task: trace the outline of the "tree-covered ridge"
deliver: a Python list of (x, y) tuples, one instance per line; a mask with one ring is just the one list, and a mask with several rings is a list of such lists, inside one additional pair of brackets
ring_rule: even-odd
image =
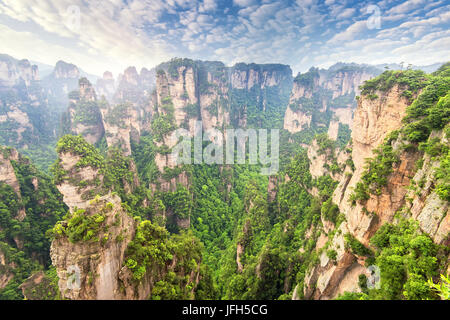
[(308, 88), (312, 89), (314, 85), (314, 81), (319, 78), (319, 69), (317, 68), (312, 67), (305, 73), (298, 73), (296, 77), (294, 78), (294, 82)]
[[(447, 176), (448, 166), (448, 147), (438, 148), (440, 142), (430, 137), (431, 133), (443, 130), (447, 140), (449, 131), (450, 109), (449, 91), (450, 85), (450, 66), (446, 64), (433, 74), (427, 75), (422, 72), (414, 70), (398, 71), (387, 71), (378, 77), (367, 82), (363, 87), (362, 94), (371, 94), (372, 90), (386, 90), (397, 83), (403, 86), (405, 92), (415, 87), (416, 93), (420, 88), (420, 93), (407, 109), (407, 114), (403, 120), (405, 125), (398, 131), (392, 132), (386, 140), (376, 151), (377, 156), (367, 162), (367, 167), (362, 177), (362, 181), (356, 186), (352, 200), (369, 200), (369, 193), (381, 193), (381, 187), (386, 185), (388, 176), (392, 172), (393, 164), (399, 162), (399, 155), (404, 150), (421, 150), (429, 153), (434, 145), (434, 157), (441, 160), (441, 166), (436, 172), (437, 184), (436, 188), (441, 198), (447, 200), (450, 189)], [(403, 142), (403, 150), (394, 149), (393, 145), (400, 138)]]
[[(125, 265), (132, 273), (136, 285), (140, 283), (145, 275), (149, 273), (154, 274), (161, 274), (165, 275), (160, 280), (155, 283), (150, 299), (158, 300), (163, 299), (205, 299), (214, 297), (214, 289), (207, 273), (203, 270), (207, 267), (202, 264), (202, 245), (197, 238), (194, 237), (190, 231), (184, 231), (179, 234), (169, 235), (168, 231), (163, 227), (153, 224), (148, 220), (141, 221), (139, 218), (136, 234), (133, 241), (129, 244), (126, 254)], [(198, 282), (191, 275), (197, 272), (200, 272), (200, 281)]]
[(412, 93), (417, 93), (421, 89), (426, 86), (427, 75), (423, 71), (419, 70), (413, 70), (409, 69), (404, 71), (392, 71), (392, 70), (383, 72), (381, 75), (373, 79), (366, 81), (361, 87), (361, 95), (368, 95), (375, 94), (376, 91), (386, 92), (390, 89), (395, 85), (397, 85), (404, 89), (405, 89), (402, 94), (408, 98), (412, 97)]
[(379, 288), (368, 288), (366, 276), (360, 276), (360, 282), (361, 293), (345, 293), (337, 299), (381, 300), (403, 299), (414, 300), (433, 300), (438, 299), (438, 295), (429, 284), (432, 278), (436, 278), (443, 266), (448, 255), (449, 247), (436, 245), (430, 237), (419, 230), (417, 221), (402, 219), (396, 224), (384, 224), (371, 239), (371, 244), (375, 249), (373, 263), (380, 268), (381, 283)]
[[(435, 192), (444, 204), (449, 201), (448, 161), (449, 139), (449, 114), (448, 93), (450, 86), (449, 67), (447, 63), (431, 75), (418, 71), (409, 70), (403, 71), (387, 71), (377, 78), (366, 82), (361, 93), (369, 98), (377, 92), (388, 90), (397, 84), (403, 91), (402, 95), (412, 98), (409, 92), (414, 92), (416, 98), (410, 100), (411, 105), (407, 108), (403, 127), (391, 133), (375, 151), (375, 156), (367, 161), (365, 169), (350, 198), (354, 206), (358, 200), (362, 205), (373, 196), (379, 196), (386, 189), (390, 178), (396, 168), (405, 158), (418, 157), (414, 171), (421, 170), (425, 163), (432, 171), (430, 177), (432, 181), (427, 192)], [(408, 218), (411, 214), (410, 209), (413, 199), (406, 197), (406, 205), (397, 212), (394, 223), (383, 225), (370, 240), (374, 253), (368, 252), (369, 262), (381, 267), (381, 289), (367, 289), (365, 276), (360, 276), (361, 294), (346, 293), (338, 299), (438, 299), (438, 294), (433, 290), (433, 279), (437, 279), (440, 273), (446, 273), (446, 260), (448, 256), (448, 240), (444, 240), (442, 246), (436, 245), (430, 237), (420, 229), (417, 221)], [(419, 182), (412, 180), (409, 188), (415, 195), (422, 196), (422, 190), (426, 181), (423, 175)], [(440, 218), (444, 220), (447, 212)]]
[[(23, 157), (19, 153), (18, 160), (10, 160), (19, 184), (20, 195), (16, 193), (13, 188), (4, 182), (0, 183), (0, 253), (6, 257), (6, 265), (1, 267), (5, 273), (11, 272), (14, 276), (6, 286), (0, 290), (0, 299), (23, 299), (22, 291), (19, 287), (34, 271), (48, 269), (51, 264), (50, 257), (50, 240), (47, 236), (47, 232), (67, 213), (67, 207), (62, 200), (62, 196), (55, 187), (51, 178), (34, 167), (28, 159)], [(1, 150), (7, 159), (11, 155), (12, 150), (6, 148)], [(23, 211), (25, 215), (22, 220), (19, 216), (19, 211)]]

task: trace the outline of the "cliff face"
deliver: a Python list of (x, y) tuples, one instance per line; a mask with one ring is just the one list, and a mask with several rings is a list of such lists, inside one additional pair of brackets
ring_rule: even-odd
[(138, 142), (142, 133), (150, 131), (150, 124), (155, 102), (152, 93), (155, 87), (155, 73), (154, 69), (150, 70), (143, 68), (139, 74), (134, 67), (128, 67), (123, 74), (120, 74), (116, 83), (110, 72), (105, 72), (102, 79), (98, 79), (95, 89), (98, 95), (105, 99), (99, 106), (100, 107), (102, 127), (104, 127), (106, 143), (108, 147), (117, 147), (121, 149), (126, 156), (131, 155), (131, 141)]
[[(19, 153), (14, 149), (4, 149), (1, 147), (0, 158), (0, 183), (4, 183), (8, 185), (13, 189), (17, 196), (20, 201), (22, 195), (20, 189), (20, 184), (12, 163), (13, 162), (19, 162)], [(14, 218), (22, 222), (26, 216), (26, 211), (24, 207), (21, 206), (15, 214)]]
[[(336, 252), (336, 258), (332, 261), (325, 250), (321, 251), (320, 262), (309, 271), (305, 278), (304, 294), (307, 299), (332, 299), (345, 291), (360, 292), (358, 285), (359, 274), (371, 275), (365, 265), (365, 258), (352, 253), (346, 246), (345, 234), (349, 234), (366, 247), (370, 247), (369, 240), (384, 223), (393, 223), (395, 215), (401, 212), (417, 220), (421, 230), (429, 234), (436, 244), (443, 244), (450, 229), (448, 214), (448, 203), (440, 199), (434, 191), (432, 185), (436, 182), (433, 169), (439, 165), (439, 161), (433, 160), (415, 148), (409, 148), (409, 143), (401, 134), (394, 136), (387, 142), (397, 158), (392, 165), (392, 171), (387, 177), (387, 182), (374, 194), (370, 193), (366, 201), (353, 201), (352, 195), (366, 168), (366, 159), (375, 156), (374, 150), (381, 145), (392, 131), (402, 128), (402, 120), (406, 114), (406, 110), (415, 96), (410, 100), (402, 95), (405, 89), (395, 85), (387, 91), (378, 91), (371, 95), (365, 95), (359, 99), (353, 122), (351, 159), (354, 165), (354, 169), (347, 165), (343, 174), (332, 196), (333, 203), (337, 204), (345, 219), (334, 232), (334, 227), (322, 219), (324, 233), (321, 236), (322, 240), (317, 242), (316, 250), (320, 249), (328, 242), (327, 250)], [(448, 145), (448, 141), (442, 132), (436, 132), (431, 135), (438, 138), (442, 144)], [(312, 165), (312, 174), (318, 176), (324, 173), (314, 169), (316, 165)], [(417, 161), (423, 157), (424, 166), (420, 169), (417, 168)], [(416, 183), (420, 181), (420, 192), (415, 187), (411, 190), (410, 185)]]
[(337, 64), (327, 70), (311, 68), (307, 73), (300, 74), (295, 78), (289, 102), (284, 119), (284, 128), (291, 133), (295, 133), (310, 128), (312, 125), (329, 127), (329, 135), (332, 140), (336, 140), (338, 135), (339, 124), (350, 126), (352, 121), (353, 112), (356, 106), (354, 97), (359, 94), (359, 86), (365, 81), (379, 74), (380, 70), (363, 66), (353, 65)]
[(78, 148), (85, 148), (85, 155), (75, 151), (69, 148), (77, 148), (68, 139), (64, 148), (59, 150), (57, 186), (70, 210), (68, 218), (55, 226), (55, 238), (52, 243), (50, 252), (53, 265), (56, 267), (59, 279), (59, 287), (62, 297), (73, 299), (121, 299), (123, 294), (119, 289), (119, 272), (123, 266), (125, 251), (134, 234), (134, 220), (122, 206), (121, 200), (117, 195), (111, 194), (111, 190), (106, 186), (105, 172), (100, 170), (102, 159), (93, 148), (88, 146), (83, 140), (77, 139)]
[(85, 78), (81, 78), (79, 81), (79, 90), (76, 92), (72, 92), (70, 96), (70, 102), (68, 110), (64, 116), (67, 122), (64, 131), (70, 133), (83, 136), (89, 143), (94, 144), (98, 143), (102, 139), (105, 130), (102, 121), (102, 115), (100, 109), (106, 105), (106, 101), (98, 101), (96, 95), (95, 91), (90, 82)]
[[(59, 278), (59, 290), (63, 298), (74, 299), (148, 299), (157, 283), (161, 281), (174, 281), (165, 279), (168, 274), (189, 280), (182, 289), (187, 291), (192, 299), (196, 287), (201, 278), (200, 265), (200, 248), (193, 237), (177, 236), (175, 240), (169, 239), (169, 234), (164, 228), (154, 225), (149, 221), (143, 221), (139, 218), (133, 218), (131, 207), (112, 191), (129, 195), (133, 192), (133, 188), (125, 182), (127, 173), (134, 170), (134, 165), (131, 161), (126, 173), (114, 177), (113, 171), (123, 169), (122, 164), (120, 168), (111, 168), (111, 161), (119, 161), (118, 154), (111, 154), (109, 158), (103, 158), (95, 148), (80, 137), (64, 136), (58, 144), (59, 157), (55, 171), (57, 186), (70, 210), (64, 221), (58, 222), (53, 229), (54, 238), (50, 251), (52, 263), (55, 267)], [(156, 257), (148, 254), (154, 250), (165, 251)], [(192, 258), (196, 260), (195, 265), (191, 264)], [(135, 268), (138, 261), (142, 267)], [(186, 247), (178, 251), (180, 245)], [(142, 254), (150, 255), (144, 259)], [(138, 180), (136, 176), (130, 178)]]
[(39, 76), (38, 69), (36, 65), (31, 65), (28, 60), (22, 60), (18, 61), (11, 57), (6, 55), (0, 55), (0, 88), (9, 88), (18, 85), (22, 84), (26, 86), (30, 86), (33, 81), (39, 81)]
[[(434, 175), (435, 169), (440, 166), (440, 162), (429, 155), (425, 154), (423, 160), (423, 166), (417, 170), (411, 180), (412, 184), (418, 186), (407, 191), (405, 198), (410, 200), (406, 202), (405, 209), (410, 211), (413, 218), (418, 221), (422, 230), (431, 236), (436, 243), (443, 244), (448, 244), (448, 233), (450, 230), (450, 221), (448, 201), (444, 201), (438, 196), (434, 187), (436, 183), (436, 179)], [(431, 133), (431, 139), (435, 138), (444, 145), (449, 145), (449, 141), (443, 131)]]
[(107, 71), (103, 72), (103, 77), (98, 79), (95, 88), (96, 91), (100, 97), (103, 96), (109, 101), (111, 100), (116, 89), (115, 86), (115, 81), (111, 72)]
[(49, 104), (59, 113), (64, 111), (69, 101), (68, 94), (73, 91), (78, 89), (78, 81), (81, 76), (81, 72), (77, 66), (60, 60), (56, 64), (52, 73), (42, 79), (42, 85), (46, 93), (49, 100)]
[(50, 133), (46, 125), (50, 116), (47, 101), (39, 82), (39, 73), (36, 65), (31, 65), (28, 60), (18, 60), (6, 55), (0, 55), (0, 104), (3, 106), (0, 112), (0, 128), (4, 133), (0, 138), (0, 143), (23, 149), (31, 147), (47, 137)]
[(116, 103), (130, 102), (134, 105), (140, 105), (146, 103), (155, 87), (155, 70), (153, 69), (149, 70), (144, 68), (138, 73), (135, 67), (128, 67), (123, 74), (119, 74), (116, 85), (116, 89), (111, 101), (111, 102)]
[(234, 89), (243, 89), (250, 90), (255, 86), (262, 89), (269, 87), (277, 87), (285, 81), (290, 81), (291, 71), (289, 67), (284, 65), (268, 65), (246, 64), (241, 63), (232, 67), (231, 72), (231, 87)]
[[(106, 196), (86, 201), (82, 215), (93, 217), (97, 217), (97, 221), (102, 220), (95, 240), (88, 241), (82, 240), (76, 243), (71, 242), (67, 237), (58, 237), (52, 242), (51, 251), (52, 264), (57, 268), (60, 292), (63, 298), (74, 299), (123, 299), (124, 295), (120, 288), (119, 273), (123, 266), (125, 251), (134, 234), (134, 220), (122, 208), (119, 196), (106, 195)], [(72, 210), (73, 216), (80, 214)]]

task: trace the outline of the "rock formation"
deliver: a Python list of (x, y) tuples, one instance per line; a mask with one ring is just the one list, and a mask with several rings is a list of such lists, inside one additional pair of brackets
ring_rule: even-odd
[[(316, 247), (317, 251), (329, 239), (328, 250), (336, 251), (336, 261), (331, 261), (326, 252), (322, 251), (319, 264), (313, 267), (305, 277), (304, 296), (308, 299), (332, 299), (345, 291), (358, 292), (358, 275), (363, 274), (370, 275), (364, 263), (364, 257), (357, 256), (346, 249), (344, 235), (350, 234), (364, 245), (369, 247), (369, 240), (383, 223), (392, 223), (397, 212), (404, 210), (411, 212), (411, 216), (419, 222), (421, 230), (428, 233), (436, 243), (441, 244), (446, 238), (450, 229), (448, 214), (448, 203), (440, 199), (430, 188), (433, 172), (432, 167), (438, 165), (425, 155), (423, 168), (417, 171), (416, 162), (422, 155), (417, 150), (405, 148), (405, 143), (401, 135), (391, 138), (390, 143), (394, 152), (398, 153), (398, 162), (393, 164), (393, 171), (388, 177), (388, 181), (378, 194), (370, 194), (368, 201), (357, 201), (352, 204), (351, 196), (365, 169), (366, 159), (374, 157), (374, 150), (383, 143), (389, 134), (403, 126), (402, 120), (411, 101), (402, 94), (405, 89), (395, 85), (387, 91), (378, 91), (372, 96), (363, 96), (359, 99), (353, 122), (351, 158), (355, 168), (346, 167), (345, 172), (333, 194), (332, 201), (338, 205), (340, 212), (344, 214), (345, 220), (333, 234), (333, 238), (327, 239), (333, 227), (325, 227), (325, 237), (321, 244), (317, 243)], [(412, 181), (422, 181), (421, 193), (417, 194), (407, 188)], [(441, 132), (435, 134), (444, 144), (449, 143)], [(313, 164), (311, 174), (318, 176), (322, 173)]]
[[(327, 70), (311, 68), (307, 73), (298, 75), (294, 80), (293, 86), (289, 102), (284, 119), (284, 128), (291, 133), (295, 133), (309, 128), (313, 125), (318, 126), (329, 126), (329, 135), (332, 140), (337, 140), (339, 123), (347, 125), (350, 125), (352, 121), (352, 115), (355, 108), (355, 98), (359, 93), (359, 86), (365, 81), (379, 74), (380, 70), (366, 66), (350, 64), (336, 64)], [(327, 122), (326, 117), (331, 117)], [(324, 116), (319, 116), (321, 112)]]

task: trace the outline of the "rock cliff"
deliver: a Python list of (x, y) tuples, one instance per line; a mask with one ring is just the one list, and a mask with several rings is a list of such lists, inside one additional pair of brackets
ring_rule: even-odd
[(319, 69), (313, 68), (303, 74), (299, 73), (294, 81), (288, 107), (287, 107), (284, 119), (284, 128), (291, 133), (296, 133), (314, 126), (324, 126), (329, 127), (329, 135), (331, 139), (336, 140), (338, 135), (339, 123), (350, 126), (352, 122), (352, 118), (353, 112), (356, 106), (354, 97), (359, 94), (359, 86), (365, 81), (381, 73), (380, 70), (366, 66), (353, 64), (337, 64), (327, 69)]
[[(357, 254), (348, 249), (348, 239), (346, 235), (350, 235), (364, 246), (371, 248), (369, 240), (383, 224), (394, 222), (396, 215), (401, 214), (411, 217), (418, 221), (420, 229), (430, 235), (437, 245), (448, 241), (448, 233), (450, 229), (448, 214), (448, 203), (437, 196), (432, 186), (436, 182), (433, 169), (439, 165), (439, 161), (432, 159), (412, 145), (398, 130), (404, 126), (403, 120), (411, 103), (421, 92), (416, 93), (411, 98), (404, 95), (406, 88), (396, 84), (386, 90), (379, 90), (370, 94), (363, 95), (359, 98), (352, 126), (351, 162), (353, 167), (348, 162), (344, 172), (332, 196), (332, 200), (338, 207), (345, 219), (336, 229), (322, 218), (323, 226), (322, 241), (317, 241), (316, 248), (320, 255), (320, 262), (309, 270), (305, 278), (304, 294), (307, 299), (331, 299), (346, 291), (359, 292), (358, 279), (360, 274), (371, 275), (365, 264), (366, 257)], [(380, 159), (380, 153), (384, 157), (392, 156), (392, 169), (386, 176), (386, 183), (377, 188), (375, 192), (370, 191), (364, 200), (355, 200), (355, 190), (362, 187), (358, 185), (362, 178), (367, 179), (368, 159)], [(431, 134), (430, 139), (435, 138), (443, 145), (448, 145), (448, 140), (440, 130)], [(312, 160), (311, 173), (316, 176), (323, 174), (317, 167)], [(329, 251), (336, 252), (333, 262), (329, 257)], [(419, 159), (424, 165), (419, 169), (417, 165)], [(326, 244), (326, 250), (319, 250)]]
[(72, 133), (78, 135), (82, 135), (89, 143), (94, 144), (98, 143), (102, 138), (105, 131), (102, 120), (102, 116), (100, 108), (105, 108), (107, 103), (103, 100), (101, 101), (97, 100), (95, 91), (90, 82), (85, 78), (81, 78), (79, 81), (79, 90), (74, 92), (69, 95), (70, 103), (67, 111), (63, 118), (66, 123), (63, 129), (64, 133)]

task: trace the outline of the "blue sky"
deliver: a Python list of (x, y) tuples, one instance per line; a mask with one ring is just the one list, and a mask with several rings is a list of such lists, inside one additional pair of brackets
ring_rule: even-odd
[(108, 1), (88, 0), (0, 0), (0, 53), (6, 53), (18, 58), (25, 58), (53, 65), (59, 59), (76, 64), (88, 72), (99, 74), (108, 69), (116, 75), (130, 65), (150, 68), (173, 57), (186, 57), (205, 60), (220, 60), (229, 65), (239, 62), (274, 63), (290, 64), (295, 73), (308, 70), (311, 66), (327, 67), (338, 61), (364, 63), (382, 63), (401, 62), (423, 65), (450, 60), (450, 3), (444, 0), (370, 1), (305, 0), (301, 1), (247, 0), (112, 0)]

